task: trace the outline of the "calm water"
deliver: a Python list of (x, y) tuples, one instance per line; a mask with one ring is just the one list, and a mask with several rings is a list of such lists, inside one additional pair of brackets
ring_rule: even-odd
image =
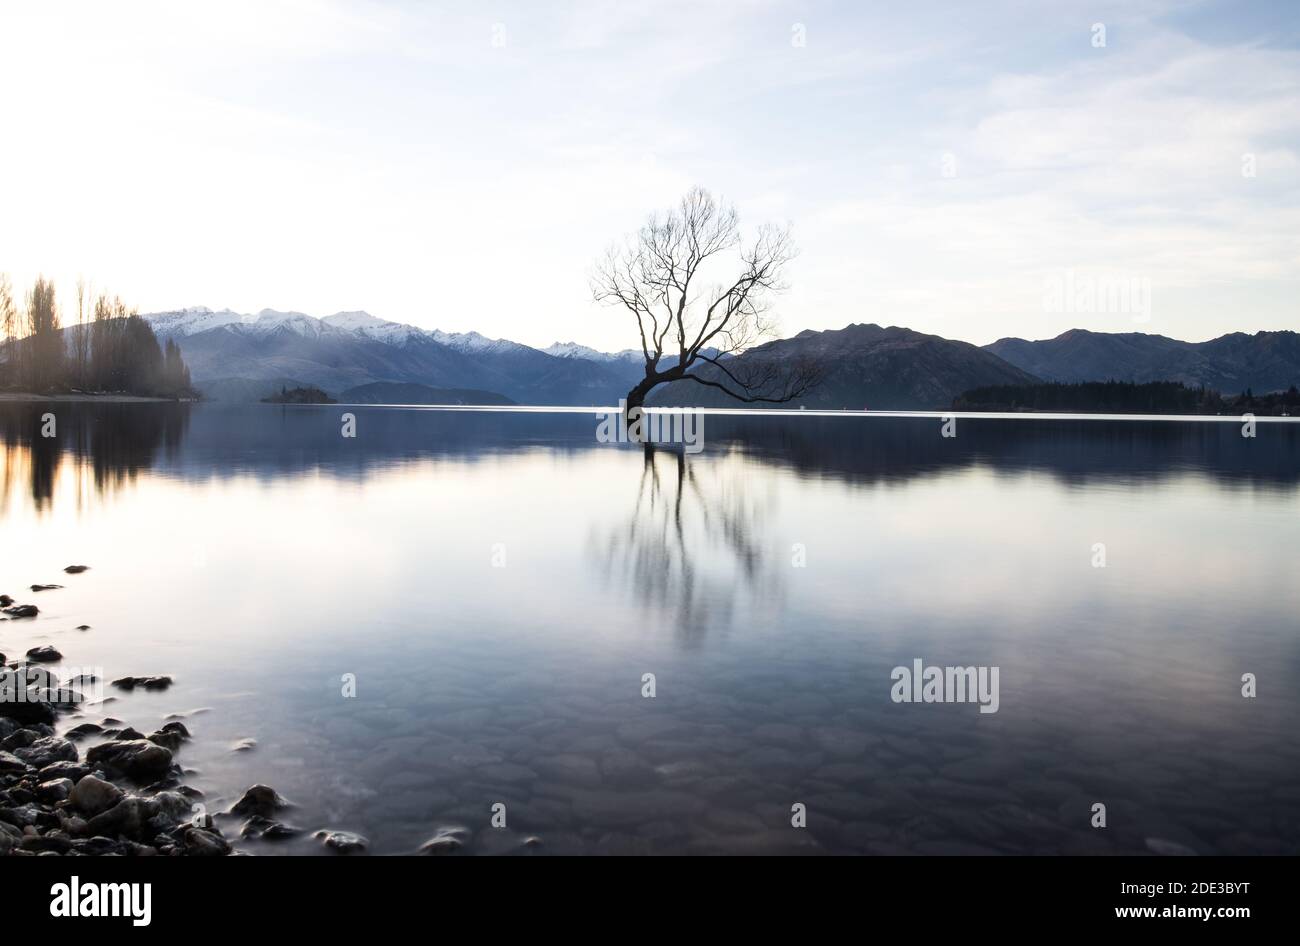
[[(441, 831), (455, 831), (470, 852), (514, 851), (536, 836), (540, 852), (1143, 852), (1154, 838), (1213, 854), (1300, 851), (1300, 586), (1300, 427), (1269, 423), (1250, 441), (1235, 424), (963, 419), (952, 441), (933, 419), (708, 417), (700, 455), (596, 444), (592, 416), (358, 408), (358, 438), (339, 437), (339, 408), (58, 406), (59, 438), (38, 437), (40, 409), (0, 404), (0, 590), (43, 607), (39, 619), (0, 623), (0, 650), (12, 657), (39, 643), (56, 644), (69, 667), (102, 667), (105, 676), (173, 674), (169, 692), (123, 694), (60, 725), (115, 716), (146, 732), (180, 712), (196, 737), (178, 755), (213, 812), (227, 807), (249, 783), (267, 782), (296, 804), (284, 819), (306, 831), (297, 841), (243, 843), (254, 853), (316, 853), (315, 828), (349, 829), (369, 837), (374, 854), (411, 852)], [(1000, 667), (1000, 709), (890, 701), (892, 667), (924, 663)], [(1107, 805), (1108, 828), (1089, 827), (1093, 803)], [(1242, 673), (1258, 675), (1258, 698), (1241, 697)], [(506, 804), (507, 828), (489, 827), (493, 804)], [(807, 829), (791, 828), (792, 804), (807, 806)], [(68, 587), (34, 595), (25, 586), (47, 581)], [(656, 697), (641, 696), (645, 673), (655, 674)], [(1105, 543), (1106, 568), (1093, 568), (1095, 543)], [(80, 577), (61, 572), (72, 562), (93, 566)]]

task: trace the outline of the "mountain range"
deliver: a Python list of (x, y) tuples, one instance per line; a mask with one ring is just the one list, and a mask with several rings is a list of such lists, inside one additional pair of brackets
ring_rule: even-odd
[[(210, 399), (256, 401), (285, 387), (315, 385), (337, 397), (361, 388), (367, 400), (385, 395), (436, 398), (421, 389), (453, 389), (457, 402), (595, 406), (613, 406), (643, 374), (641, 352), (633, 349), (608, 354), (570, 341), (541, 349), (472, 332), (450, 333), (383, 320), (363, 312), (342, 312), (320, 319), (302, 313), (265, 310), (253, 315), (195, 308), (145, 315), (160, 339), (173, 338), (180, 345), (197, 387)], [(1232, 334), (1196, 344), (1156, 335), (1099, 333), (1076, 328), (1050, 340), (1002, 339), (982, 347), (894, 326), (853, 324), (837, 330), (809, 331), (752, 348), (739, 361), (813, 359), (821, 368), (821, 383), (804, 397), (783, 406), (862, 409), (945, 409), (957, 395), (974, 388), (1051, 381), (1121, 380), (1136, 381), (1173, 380), (1236, 394), (1251, 387), (1258, 394), (1300, 384), (1300, 334), (1287, 331)], [(686, 380), (653, 391), (648, 403), (663, 406), (745, 406), (718, 390)]]
[(1101, 333), (1075, 329), (1048, 340), (1034, 341), (1006, 337), (984, 347), (1009, 362), (1048, 381), (1074, 382), (1104, 380), (1143, 382), (1170, 380), (1192, 387), (1207, 387), (1232, 396), (1252, 388), (1256, 394), (1282, 390), (1300, 382), (1300, 334), (1290, 331), (1259, 332), (1254, 334), (1232, 333), (1199, 344), (1156, 335), (1137, 333)]
[(376, 382), (412, 383), (440, 388), (488, 392), (519, 403), (562, 405), (604, 405), (616, 402), (642, 372), (639, 362), (618, 354), (606, 355), (570, 343), (545, 351), (507, 340), (489, 339), (477, 333), (447, 333), (379, 319), (364, 312), (343, 312), (320, 319), (301, 313), (265, 310), (255, 315), (197, 308), (145, 315), (160, 339), (173, 338), (179, 344), (197, 387), (209, 398), (255, 400), (294, 383), (317, 386), (333, 394)]

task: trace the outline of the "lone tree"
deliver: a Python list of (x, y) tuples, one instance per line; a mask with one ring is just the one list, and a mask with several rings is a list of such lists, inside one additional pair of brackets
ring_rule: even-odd
[(805, 362), (783, 366), (773, 359), (734, 359), (762, 339), (775, 336), (775, 322), (768, 317), (773, 296), (785, 289), (781, 274), (795, 253), (788, 228), (765, 224), (757, 229), (752, 241), (743, 241), (735, 208), (719, 204), (707, 190), (696, 187), (665, 215), (655, 214), (623, 246), (614, 245), (598, 263), (591, 282), (595, 301), (625, 307), (637, 319), (646, 374), (626, 396), (626, 411), (642, 407), (647, 395), (657, 386), (683, 379), (720, 389), (741, 402), (785, 403), (806, 393), (819, 380), (815, 366)]

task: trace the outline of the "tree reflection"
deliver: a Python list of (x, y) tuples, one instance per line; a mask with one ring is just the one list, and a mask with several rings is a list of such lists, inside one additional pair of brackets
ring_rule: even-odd
[(698, 645), (710, 630), (730, 628), (741, 616), (737, 609), (754, 604), (770, 605), (782, 597), (784, 586), (780, 570), (774, 565), (765, 526), (773, 502), (770, 497), (760, 500), (746, 493), (742, 456), (712, 458), (706, 463), (697, 463), (680, 452), (645, 445), (637, 491), (626, 520), (603, 534), (592, 533), (590, 551), (608, 579), (621, 580), (649, 614), (668, 621), (680, 643)]
[(101, 494), (120, 487), (154, 465), (160, 450), (172, 453), (178, 449), (188, 428), (190, 405), (183, 403), (127, 403), (86, 405), (64, 402), (26, 402), (0, 405), (0, 513), (5, 510), (13, 490), (26, 480), (35, 509), (43, 511), (52, 507), (59, 477), (66, 469), (75, 479), (79, 489), (85, 479)]

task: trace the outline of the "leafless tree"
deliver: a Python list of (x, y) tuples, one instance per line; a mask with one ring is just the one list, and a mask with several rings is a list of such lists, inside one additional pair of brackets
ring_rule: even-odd
[(23, 341), (28, 350), (26, 365), (31, 390), (42, 393), (61, 380), (64, 367), (64, 344), (60, 329), (60, 320), (56, 300), (54, 282), (39, 276), (27, 297), (27, 338)]
[(795, 253), (789, 229), (768, 224), (759, 227), (751, 241), (743, 240), (735, 208), (721, 204), (706, 190), (696, 187), (666, 214), (654, 214), (625, 245), (611, 247), (592, 275), (592, 292), (596, 301), (625, 308), (636, 317), (645, 364), (645, 376), (626, 396), (627, 411), (641, 407), (650, 391), (661, 384), (685, 380), (720, 389), (742, 402), (784, 403), (805, 394), (819, 380), (815, 364), (780, 364), (774, 359), (733, 358), (776, 333), (770, 312), (773, 296), (784, 290), (783, 271)]
[(18, 328), (17, 310), (13, 298), (11, 282), (7, 274), (0, 274), (0, 346), (5, 352), (6, 377), (12, 375), (16, 357), (16, 339)]
[(75, 384), (83, 390), (87, 387), (89, 351), (90, 343), (88, 318), (93, 290), (88, 286), (83, 278), (79, 278), (76, 285), (77, 303), (77, 323), (73, 342)]

